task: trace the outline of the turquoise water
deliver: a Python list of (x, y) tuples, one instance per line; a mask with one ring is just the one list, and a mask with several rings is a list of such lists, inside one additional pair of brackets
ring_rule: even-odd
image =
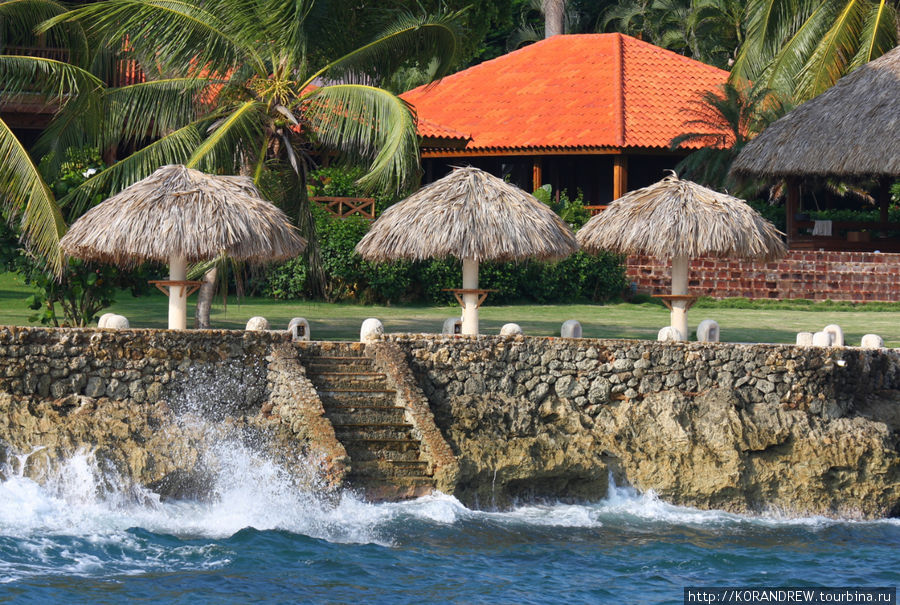
[(682, 588), (690, 585), (897, 586), (900, 582), (900, 521), (857, 522), (812, 518), (795, 520), (750, 517), (673, 506), (626, 488), (616, 488), (602, 502), (579, 504), (524, 504), (506, 513), (469, 510), (450, 496), (438, 495), (398, 504), (368, 504), (348, 493), (324, 497), (318, 488), (297, 488), (275, 464), (239, 447), (224, 447), (214, 497), (207, 501), (162, 502), (147, 490), (124, 487), (114, 474), (101, 472), (88, 455), (78, 455), (40, 484), (21, 476), (15, 464), (0, 475), (0, 602), (27, 603), (282, 603), (305, 602), (354, 603), (682, 603)]

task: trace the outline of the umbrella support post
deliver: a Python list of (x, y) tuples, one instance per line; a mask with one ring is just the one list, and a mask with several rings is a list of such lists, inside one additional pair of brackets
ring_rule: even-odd
[(682, 340), (688, 340), (687, 312), (690, 305), (687, 300), (675, 298), (678, 297), (686, 297), (688, 294), (688, 283), (689, 261), (688, 257), (673, 257), (671, 262), (672, 292), (673, 300), (671, 300), (670, 325), (679, 331)]
[(480, 303), (478, 294), (474, 291), (478, 289), (478, 270), (479, 266), (478, 261), (471, 259), (463, 259), (462, 264), (463, 280), (463, 291), (468, 290), (469, 292), (463, 293), (462, 335), (477, 335), (479, 328), (478, 307)]
[[(187, 288), (183, 285), (172, 285), (169, 292), (168, 323), (168, 328), (181, 330), (186, 329), (187, 293)], [(187, 262), (185, 257), (170, 257), (170, 281), (185, 281)]]

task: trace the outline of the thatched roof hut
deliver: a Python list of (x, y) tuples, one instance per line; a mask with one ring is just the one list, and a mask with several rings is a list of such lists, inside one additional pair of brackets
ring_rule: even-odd
[(452, 256), (463, 260), (463, 288), (454, 291), (463, 306), (462, 333), (471, 335), (478, 334), (478, 307), (488, 292), (478, 289), (478, 263), (487, 260), (505, 261), (532, 258), (547, 260), (565, 257), (577, 250), (577, 243), (571, 230), (550, 208), (518, 188), (475, 167), (457, 168), (445, 177), (423, 188), (408, 198), (387, 209), (355, 248), (364, 259), (375, 261), (402, 259), (418, 260)]
[(817, 97), (803, 104), (772, 124), (742, 150), (731, 169), (734, 175), (776, 179), (794, 176), (843, 177), (900, 176), (900, 46), (841, 78), (835, 85)]
[(780, 232), (742, 200), (707, 188), (671, 175), (652, 185), (629, 193), (611, 203), (605, 211), (594, 217), (579, 230), (577, 238), (582, 247), (589, 252), (604, 250), (625, 254), (644, 254), (658, 258), (707, 256), (712, 257), (744, 258), (765, 261), (782, 257), (786, 251)]
[(253, 262), (265, 262), (293, 257), (303, 250), (306, 243), (281, 210), (263, 198), (248, 177), (210, 175), (179, 165), (169, 165), (160, 168), (151, 175), (92, 208), (74, 223), (60, 242), (61, 249), (70, 256), (127, 267), (148, 260), (166, 263), (173, 256), (196, 262), (213, 258), (223, 253), (235, 259)]
[(671, 324), (683, 338), (687, 337), (686, 313), (693, 299), (687, 292), (689, 258), (701, 256), (739, 258), (767, 261), (781, 257), (787, 252), (778, 229), (741, 200), (671, 175), (650, 186), (633, 191), (612, 202), (605, 211), (594, 217), (578, 231), (577, 240), (586, 251), (594, 253), (603, 250), (624, 254), (640, 254), (672, 259), (672, 294), (662, 297), (672, 310)]
[(421, 189), (411, 196), (386, 210), (356, 247), (357, 252), (367, 260), (380, 261), (399, 259), (419, 260), (452, 256), (461, 259), (508, 261), (527, 258), (547, 260), (565, 257), (578, 249), (572, 230), (552, 210), (528, 193), (488, 173), (473, 167), (457, 168), (445, 177)]

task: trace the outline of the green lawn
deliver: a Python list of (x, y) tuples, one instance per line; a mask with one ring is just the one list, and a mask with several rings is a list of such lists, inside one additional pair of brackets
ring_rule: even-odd
[[(240, 301), (232, 298), (225, 309), (218, 300), (211, 319), (214, 327), (230, 329), (243, 328), (248, 318), (257, 315), (265, 316), (273, 327), (284, 328), (292, 317), (305, 317), (310, 323), (313, 338), (323, 340), (356, 339), (362, 321), (370, 316), (380, 319), (388, 332), (439, 332), (445, 318), (459, 316), (458, 307), (396, 306), (370, 306), (245, 298)], [(864, 333), (880, 334), (888, 346), (900, 347), (900, 310), (845, 310), (816, 304), (811, 310), (762, 308), (744, 309), (728, 308), (730, 304), (705, 302), (702, 307), (691, 309), (688, 323), (693, 330), (701, 319), (711, 318), (720, 323), (722, 341), (794, 343), (797, 331), (818, 331), (831, 322), (842, 326), (848, 344), (857, 345)], [(494, 335), (505, 322), (519, 323), (527, 335), (558, 336), (561, 323), (570, 318), (582, 322), (585, 337), (655, 339), (657, 331), (668, 323), (668, 310), (653, 302), (638, 304), (582, 305), (544, 305), (484, 306), (481, 310), (481, 332)], [(166, 328), (167, 302), (160, 292), (136, 299), (123, 291), (109, 311), (126, 315), (133, 327)], [(15, 274), (0, 274), (0, 325), (29, 325), (28, 318), (31, 312), (23, 302), (31, 292)], [(189, 317), (193, 315), (193, 305), (189, 305)]]

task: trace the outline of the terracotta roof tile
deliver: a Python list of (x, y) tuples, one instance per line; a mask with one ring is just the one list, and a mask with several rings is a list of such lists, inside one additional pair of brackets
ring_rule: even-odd
[(471, 137), (466, 150), (542, 148), (667, 147), (671, 139), (684, 131), (684, 122), (690, 118), (691, 101), (698, 99), (701, 92), (715, 89), (727, 80), (727, 72), (621, 34), (588, 34), (556, 36), (449, 76), (430, 88), (420, 87), (401, 96), (416, 107), (420, 120), (419, 133), (424, 137), (441, 137), (441, 132), (456, 131)]

